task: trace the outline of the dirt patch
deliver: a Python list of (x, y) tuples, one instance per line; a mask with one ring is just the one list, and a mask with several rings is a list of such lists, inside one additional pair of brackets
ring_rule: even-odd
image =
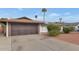
[(65, 34), (61, 34), (55, 37), (50, 36), (46, 33), (42, 33), (43, 35), (47, 37), (51, 37), (59, 40), (65, 41), (71, 43), (78, 44), (79, 46), (79, 32), (71, 32), (73, 33)]
[(66, 41), (71, 43), (78, 44), (79, 46), (79, 32), (71, 32), (73, 33), (65, 34), (61, 34), (58, 36), (54, 38), (56, 38), (60, 40)]

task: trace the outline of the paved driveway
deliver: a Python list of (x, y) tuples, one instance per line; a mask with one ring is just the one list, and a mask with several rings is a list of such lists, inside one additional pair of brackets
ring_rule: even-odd
[(11, 37), (7, 38), (3, 36), (0, 36), (0, 51), (10, 51), (11, 49)]
[(50, 37), (45, 37), (41, 35), (25, 35), (23, 36), (13, 36), (11, 40), (12, 40), (12, 45), (11, 46), (13, 51), (22, 51), (20, 50), (25, 51), (79, 51), (79, 46), (74, 44), (69, 43), (62, 41), (54, 39)]
[(12, 51), (10, 50), (15, 51), (79, 51), (79, 45), (77, 45), (69, 43), (59, 40), (57, 40), (53, 38), (49, 37), (45, 37), (42, 35), (26, 35), (22, 36), (13, 36), (8, 38), (4, 37), (0, 37), (0, 50), (3, 51)]

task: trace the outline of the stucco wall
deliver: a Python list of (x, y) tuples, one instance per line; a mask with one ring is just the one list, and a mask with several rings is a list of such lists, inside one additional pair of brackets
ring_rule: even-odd
[(39, 25), (39, 32), (41, 33), (48, 32), (47, 29), (47, 27), (42, 25)]

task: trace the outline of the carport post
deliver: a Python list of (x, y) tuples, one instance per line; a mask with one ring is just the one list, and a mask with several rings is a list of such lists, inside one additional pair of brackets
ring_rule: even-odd
[(39, 24), (38, 27), (38, 34), (41, 34), (41, 24)]
[(8, 22), (6, 22), (6, 37), (8, 37)]

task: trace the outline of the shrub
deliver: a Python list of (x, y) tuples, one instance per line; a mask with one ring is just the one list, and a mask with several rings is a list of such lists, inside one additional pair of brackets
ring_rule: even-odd
[(60, 34), (61, 33), (57, 30), (53, 30), (48, 32), (50, 36), (56, 36)]
[(48, 33), (50, 36), (56, 36), (60, 34), (60, 26), (57, 24), (49, 24), (47, 25)]
[(74, 31), (75, 28), (73, 26), (69, 26), (70, 31)]
[(63, 27), (63, 32), (66, 33), (70, 33), (70, 28), (68, 27)]
[(60, 26), (57, 24), (48, 24), (47, 27), (48, 31), (55, 30), (60, 30)]

